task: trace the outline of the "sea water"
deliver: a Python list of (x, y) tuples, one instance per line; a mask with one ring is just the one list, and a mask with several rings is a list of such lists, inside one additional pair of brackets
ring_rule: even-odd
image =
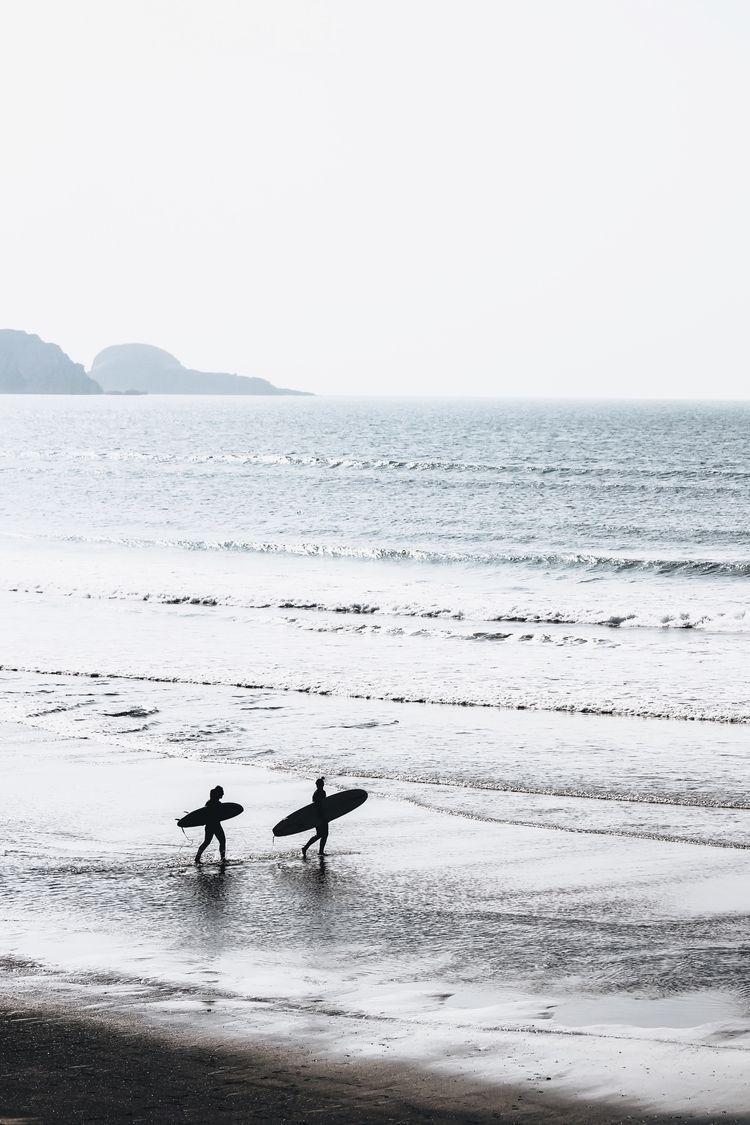
[[(323, 989), (357, 1014), (392, 1018), (394, 1009), (445, 1033), (471, 1009), (476, 1027), (552, 1019), (555, 1026), (672, 1019), (672, 1030), (720, 1025), (735, 1047), (748, 1039), (746, 972), (750, 830), (747, 661), (750, 564), (750, 407), (738, 404), (439, 400), (5, 397), (0, 403), (0, 506), (2, 546), (0, 715), (33, 735), (14, 761), (25, 818), (9, 848), (21, 873), (10, 885), (5, 952), (55, 961), (43, 912), (76, 922), (76, 965), (134, 973), (134, 949), (152, 978), (185, 981), (215, 940), (216, 911), (228, 922), (212, 967), (225, 999), (259, 995), (260, 964), (310, 1017)], [(206, 798), (197, 790), (207, 777), (252, 808), (252, 825), (234, 829), (235, 848), (254, 869), (253, 879), (186, 897), (179, 882), (153, 884), (155, 853), (184, 881), (185, 858), (158, 819), (172, 797), (176, 815)], [(361, 783), (373, 794), (358, 820), (331, 834), (329, 867), (322, 884), (270, 851), (270, 827), (322, 772), (332, 788)], [(28, 808), (35, 783), (48, 816), (38, 832)], [(423, 962), (450, 984), (447, 1007)], [(85, 891), (69, 874), (98, 872)], [(362, 981), (392, 998), (376, 1004)], [(328, 961), (303, 960), (311, 943)], [(70, 824), (71, 793), (82, 809)], [(36, 940), (23, 917), (38, 919)], [(186, 924), (183, 943), (168, 937)]]

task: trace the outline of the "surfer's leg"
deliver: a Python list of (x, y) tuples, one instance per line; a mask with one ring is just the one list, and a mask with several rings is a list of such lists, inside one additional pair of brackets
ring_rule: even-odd
[(307, 851), (311, 845), (315, 843), (319, 838), (319, 834), (314, 835), (306, 844), (302, 846), (302, 853), (304, 857)]
[(223, 862), (225, 860), (226, 842), (225, 834), (222, 827), (217, 825), (214, 832), (219, 844), (220, 858)]
[(321, 856), (325, 854), (325, 847), (328, 837), (328, 827), (327, 825), (321, 829), (318, 837), (316, 837), (320, 840), (319, 849), (319, 853)]
[(197, 852), (195, 858), (195, 863), (198, 864), (201, 862), (201, 856), (213, 838), (214, 833), (207, 825), (205, 829), (204, 839)]

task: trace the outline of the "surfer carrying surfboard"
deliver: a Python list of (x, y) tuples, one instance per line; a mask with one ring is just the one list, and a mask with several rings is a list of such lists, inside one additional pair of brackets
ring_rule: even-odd
[(220, 822), (221, 818), (221, 800), (224, 794), (222, 786), (217, 786), (210, 790), (210, 796), (205, 806), (206, 810), (205, 834), (204, 839), (197, 852), (194, 861), (196, 865), (200, 864), (202, 854), (215, 836), (219, 844), (220, 858), (221, 862), (225, 863), (226, 837)]
[(319, 855), (323, 856), (325, 846), (328, 836), (328, 823), (324, 811), (324, 804), (326, 797), (324, 786), (325, 779), (321, 777), (316, 780), (316, 788), (311, 799), (316, 811), (318, 821), (317, 832), (302, 848), (303, 859), (309, 847), (319, 839)]

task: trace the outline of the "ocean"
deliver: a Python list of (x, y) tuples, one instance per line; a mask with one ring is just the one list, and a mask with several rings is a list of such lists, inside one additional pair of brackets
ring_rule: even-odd
[[(645, 1105), (674, 1109), (688, 1095), (731, 1110), (747, 1101), (750, 796), (748, 656), (750, 552), (750, 405), (728, 403), (394, 399), (7, 396), (0, 402), (1, 718), (6, 726), (6, 792), (10, 799), (0, 951), (17, 987), (37, 987), (40, 972), (93, 994), (105, 970), (166, 1021), (223, 1002), (231, 1035), (248, 1034), (259, 1005), (278, 1036), (299, 1036), (299, 1020), (338, 1050), (331, 1028), (343, 1020), (349, 1049), (377, 1055), (376, 1043), (440, 1066), (470, 1055), (485, 1078), (549, 1066), (563, 1086), (620, 1092)], [(270, 826), (309, 796), (319, 773), (331, 789), (364, 786), (369, 804), (332, 829), (325, 872), (301, 864), (294, 840), (272, 845)], [(250, 813), (227, 827), (238, 865), (202, 884), (173, 818), (204, 800), (217, 782)], [(701, 1056), (694, 1083), (645, 1079), (641, 1060), (650, 1052), (684, 1051), (686, 1043)], [(530, 1064), (529, 1034), (543, 1031), (555, 1045)], [(580, 1068), (580, 1034), (587, 1034), (587, 1076)], [(612, 1039), (631, 1061), (613, 1061)]]

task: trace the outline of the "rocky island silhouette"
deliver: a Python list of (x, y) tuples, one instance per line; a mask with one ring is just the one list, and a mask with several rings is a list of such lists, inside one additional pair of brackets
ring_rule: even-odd
[(0, 329), (0, 394), (139, 394), (306, 395), (310, 392), (277, 387), (264, 378), (221, 372), (204, 372), (184, 367), (178, 359), (163, 349), (148, 344), (134, 343), (109, 346), (97, 354), (88, 373), (81, 364), (76, 363), (56, 344), (43, 341), (39, 336), (15, 329)]

